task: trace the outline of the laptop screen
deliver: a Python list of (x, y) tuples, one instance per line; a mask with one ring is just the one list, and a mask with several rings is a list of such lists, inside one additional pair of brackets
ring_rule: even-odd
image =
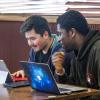
[(9, 72), (9, 71), (4, 61), (5, 60), (0, 60), (0, 71), (2, 71)]
[(29, 62), (20, 62), (26, 73), (30, 83), (32, 87), (32, 88), (42, 91), (49, 92), (53, 92), (53, 90), (58, 91), (57, 88), (56, 86), (55, 88), (55, 82), (51, 72), (48, 66), (49, 65), (44, 64)]

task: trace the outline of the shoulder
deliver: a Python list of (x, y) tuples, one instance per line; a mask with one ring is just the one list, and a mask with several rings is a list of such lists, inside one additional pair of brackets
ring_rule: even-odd
[(53, 42), (51, 47), (52, 49), (52, 53), (59, 51), (59, 49), (63, 48), (62, 47), (62, 45), (59, 41), (59, 37), (55, 34), (52, 34), (53, 40)]
[(100, 39), (98, 40), (94, 43), (93, 48), (100, 49)]
[(61, 43), (59, 41), (59, 36), (57, 34), (53, 34), (51, 35), (53, 39), (52, 47), (53, 45), (53, 47), (58, 45), (61, 46)]
[(89, 59), (94, 59), (96, 61), (100, 59), (100, 40), (99, 40), (95, 42), (90, 51), (89, 55)]
[(100, 40), (97, 40), (92, 47), (90, 52), (96, 52), (94, 53), (99, 52), (100, 54)]

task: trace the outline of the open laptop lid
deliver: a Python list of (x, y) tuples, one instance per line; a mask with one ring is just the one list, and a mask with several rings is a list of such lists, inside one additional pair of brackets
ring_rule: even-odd
[(32, 88), (37, 90), (46, 92), (55, 93), (59, 94), (59, 90), (56, 85), (56, 83), (50, 69), (47, 64), (40, 63), (30, 62), (24, 61), (20, 61), (20, 63), (22, 66), (22, 67), (27, 75), (28, 78), (31, 86)]
[(0, 71), (4, 71), (9, 72), (9, 71), (4, 61), (5, 60), (0, 60)]
[(5, 60), (0, 60), (0, 84), (3, 84), (7, 82), (13, 82), (12, 77), (11, 79), (10, 73), (4, 61)]
[[(13, 88), (18, 87), (25, 86), (29, 85), (29, 83), (26, 78), (22, 78), (21, 80), (21, 78), (17, 78), (17, 80), (14, 80), (14, 77), (12, 77), (10, 72), (5, 63), (4, 60), (0, 60), (0, 84), (2, 84), (7, 87), (13, 87), (11, 88), (15, 87)], [(17, 81), (19, 82), (16, 82)]]

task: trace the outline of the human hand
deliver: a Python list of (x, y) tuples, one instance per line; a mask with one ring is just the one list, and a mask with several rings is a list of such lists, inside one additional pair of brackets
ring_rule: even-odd
[(55, 69), (58, 73), (62, 74), (63, 72), (63, 66), (62, 65), (64, 61), (64, 52), (60, 51), (61, 52), (57, 52), (52, 55), (52, 62), (55, 67)]

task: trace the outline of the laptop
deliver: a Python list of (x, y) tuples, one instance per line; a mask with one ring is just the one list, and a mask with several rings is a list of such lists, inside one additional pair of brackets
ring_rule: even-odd
[(2, 79), (3, 80), (0, 80), (1, 81), (3, 82), (1, 82), (4, 86), (8, 87), (12, 87), (13, 88), (18, 87), (25, 86), (29, 85), (29, 83), (27, 79), (26, 78), (24, 79), (13, 77), (12, 77), (10, 72), (8, 68), (7, 67), (6, 62), (5, 64), (4, 60), (0, 60), (0, 71)]
[(68, 85), (57, 84), (53, 75), (48, 65), (49, 64), (40, 63), (32, 62), (24, 61), (20, 61), (20, 63), (22, 66), (22, 67), (27, 75), (28, 79), (30, 84), (33, 89), (38, 90), (44, 92), (52, 93), (57, 94), (62, 94), (66, 93), (69, 94), (73, 92), (87, 90), (87, 88), (79, 87)]

